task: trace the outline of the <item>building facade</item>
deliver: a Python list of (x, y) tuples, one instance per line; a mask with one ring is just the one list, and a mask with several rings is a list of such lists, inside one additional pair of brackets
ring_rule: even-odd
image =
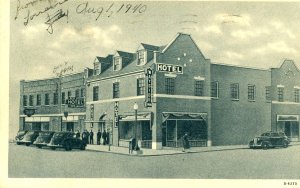
[[(299, 127), (300, 105), (299, 95), (300, 85), (300, 73), (298, 68), (292, 60), (285, 60), (279, 67), (268, 69), (262, 69), (215, 63), (205, 57), (190, 35), (179, 33), (168, 45), (160, 46), (141, 43), (135, 52), (118, 51), (105, 57), (95, 57), (92, 69), (88, 68), (82, 73), (58, 78), (35, 81), (21, 81), (20, 129), (57, 130), (55, 131), (85, 129), (109, 133), (110, 144), (122, 147), (128, 147), (131, 138), (137, 138), (142, 148), (161, 149), (165, 147), (182, 147), (182, 138), (184, 134), (188, 133), (191, 146), (198, 147), (216, 145), (229, 145), (246, 144), (255, 136), (267, 131), (282, 131), (293, 141), (299, 141)], [(79, 108), (70, 108), (66, 105), (56, 102), (55, 95), (63, 101), (66, 97), (84, 98), (84, 105)], [(23, 113), (24, 109), (35, 108), (35, 114), (29, 118)], [(64, 117), (64, 111), (68, 114), (67, 118)]]
[[(84, 127), (85, 115), (85, 84), (84, 72), (73, 74), (54, 78), (26, 81), (24, 80), (20, 81), (20, 130), (30, 130), (72, 131), (78, 130), (82, 131)], [(33, 114), (28, 115), (28, 111), (33, 111)], [(71, 101), (68, 105), (68, 99), (73, 100), (74, 104)], [(75, 101), (74, 99), (80, 99)]]

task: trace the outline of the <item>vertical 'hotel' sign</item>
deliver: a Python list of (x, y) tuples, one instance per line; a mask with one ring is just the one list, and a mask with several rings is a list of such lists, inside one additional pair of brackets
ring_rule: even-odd
[(119, 112), (119, 102), (117, 101), (115, 101), (114, 110), (114, 127), (117, 128), (119, 123), (118, 110)]
[(152, 107), (152, 76), (153, 72), (151, 68), (148, 68), (146, 71), (146, 82), (145, 87), (146, 85), (145, 101), (145, 107)]

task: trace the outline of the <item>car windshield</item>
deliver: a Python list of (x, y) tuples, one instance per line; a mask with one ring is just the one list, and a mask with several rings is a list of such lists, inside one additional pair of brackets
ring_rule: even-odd
[(25, 133), (25, 131), (20, 131), (17, 133), (18, 137), (20, 135), (24, 135)]
[(34, 134), (36, 132), (29, 132), (25, 135), (29, 136)]
[(53, 133), (49, 132), (43, 132), (39, 133), (39, 136), (49, 136)]
[(61, 133), (55, 133), (54, 136), (57, 137), (61, 137), (67, 134), (65, 133), (59, 132)]

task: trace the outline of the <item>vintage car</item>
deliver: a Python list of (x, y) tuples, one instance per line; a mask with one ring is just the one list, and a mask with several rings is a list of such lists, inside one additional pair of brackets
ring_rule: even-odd
[(28, 131), (23, 137), (22, 139), (17, 140), (17, 144), (19, 145), (21, 144), (25, 144), (27, 146), (31, 145), (36, 139), (38, 136), (40, 131)]
[(47, 146), (47, 145), (50, 141), (54, 133), (53, 131), (42, 131), (44, 132), (40, 132), (39, 135), (33, 143), (33, 144), (39, 148), (42, 148), (43, 146)]
[(277, 147), (284, 147), (284, 148), (288, 147), (289, 143), (289, 140), (285, 134), (281, 132), (268, 132), (261, 134), (261, 136), (256, 137), (249, 142), (249, 148), (253, 149), (256, 148), (260, 148), (265, 149)]
[[(28, 131), (26, 130), (20, 130), (19, 132), (18, 130), (17, 136), (16, 134), (15, 141), (17, 141), (22, 140), (24, 136)], [(21, 144), (17, 142), (18, 146), (19, 145)]]
[(86, 146), (86, 143), (81, 140), (80, 138), (76, 138), (76, 134), (75, 134), (71, 132), (55, 132), (49, 144), (46, 145), (50, 147), (50, 148), (54, 150), (57, 148), (65, 148), (66, 151), (68, 151), (76, 148), (77, 149), (85, 150)]

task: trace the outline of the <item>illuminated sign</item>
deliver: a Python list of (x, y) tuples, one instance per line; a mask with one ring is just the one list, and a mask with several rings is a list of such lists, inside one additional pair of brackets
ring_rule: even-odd
[(66, 103), (68, 106), (68, 107), (72, 108), (79, 107), (83, 107), (84, 105), (84, 98), (69, 97), (66, 101)]
[(118, 115), (119, 107), (119, 102), (117, 101), (115, 101), (114, 110), (114, 127), (117, 128), (119, 124), (119, 119)]
[(152, 76), (153, 72), (151, 68), (148, 68), (146, 71), (146, 75), (145, 80), (146, 78), (145, 91), (146, 89), (145, 98), (145, 107), (152, 107)]
[(179, 74), (183, 74), (183, 67), (179, 65), (165, 64), (161, 63), (157, 63), (156, 66), (156, 70), (162, 72), (167, 72)]

